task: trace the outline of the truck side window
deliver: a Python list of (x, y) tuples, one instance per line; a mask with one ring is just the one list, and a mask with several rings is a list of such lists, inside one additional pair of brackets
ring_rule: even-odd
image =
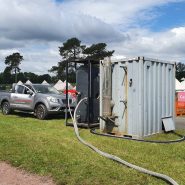
[(17, 85), (15, 88), (15, 93), (22, 94), (23, 94), (24, 87), (20, 85)]
[(28, 91), (29, 93), (29, 89), (27, 88), (24, 89), (24, 94), (29, 94)]

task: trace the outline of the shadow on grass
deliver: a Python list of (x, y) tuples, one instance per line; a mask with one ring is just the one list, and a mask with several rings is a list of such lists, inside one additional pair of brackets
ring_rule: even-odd
[[(28, 118), (39, 119), (35, 117), (33, 112), (28, 112), (18, 111), (14, 111), (10, 114), (13, 115), (24, 118)], [(59, 114), (54, 114), (48, 115), (47, 119), (46, 120), (61, 119), (65, 119), (65, 114), (63, 113)], [(70, 115), (68, 115), (68, 118), (70, 118)]]

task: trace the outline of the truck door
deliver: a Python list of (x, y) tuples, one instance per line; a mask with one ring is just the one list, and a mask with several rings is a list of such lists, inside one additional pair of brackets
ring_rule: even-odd
[(14, 107), (19, 110), (32, 110), (33, 105), (34, 95), (32, 95), (29, 93), (29, 89), (26, 87), (22, 85), (16, 85), (15, 90), (15, 92), (11, 94), (12, 106), (13, 107)]

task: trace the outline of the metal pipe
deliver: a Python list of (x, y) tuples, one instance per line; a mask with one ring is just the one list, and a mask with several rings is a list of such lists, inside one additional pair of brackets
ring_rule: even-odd
[(91, 82), (92, 84), (91, 79), (91, 63), (89, 59), (88, 61), (88, 102), (87, 107), (88, 111), (87, 109), (88, 113), (88, 127), (90, 128), (91, 114)]
[(67, 127), (68, 121), (68, 62), (69, 62), (67, 59), (66, 64), (66, 101), (65, 114), (65, 124)]
[(111, 106), (112, 108), (111, 104), (112, 94), (112, 76), (111, 71), (112, 73), (111, 66), (111, 62), (110, 57), (105, 59), (104, 58), (103, 65), (104, 71), (103, 88), (103, 94), (102, 105), (103, 113), (102, 111), (103, 117), (108, 117), (112, 115)]

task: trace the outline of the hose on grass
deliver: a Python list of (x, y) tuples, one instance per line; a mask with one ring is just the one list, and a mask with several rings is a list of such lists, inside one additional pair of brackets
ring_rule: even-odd
[(69, 105), (69, 110), (71, 117), (73, 121), (74, 130), (77, 137), (79, 141), (88, 147), (96, 152), (102, 156), (103, 156), (119, 163), (126, 166), (134, 169), (140, 172), (153, 176), (157, 178), (159, 178), (165, 181), (170, 184), (174, 185), (178, 185), (178, 184), (175, 180), (170, 177), (166, 175), (151, 171), (146, 169), (130, 163), (116, 156), (102, 151), (97, 148), (91, 144), (87, 142), (80, 137), (78, 128), (77, 124), (76, 115), (78, 109), (80, 105), (83, 101), (87, 100), (87, 98), (84, 98), (80, 100), (75, 109), (74, 114), (74, 118), (72, 115), (71, 110)]
[(136, 139), (128, 137), (117, 136), (109, 134), (99, 133), (95, 130), (97, 129), (91, 129), (90, 131), (91, 133), (96, 135), (109, 137), (114, 138), (129, 140), (141, 142), (154, 143), (163, 144), (167, 144), (180, 142), (185, 141), (185, 136), (178, 134), (174, 132), (173, 132), (174, 134), (179, 136), (181, 138), (174, 140), (165, 141), (157, 140), (150, 140)]

